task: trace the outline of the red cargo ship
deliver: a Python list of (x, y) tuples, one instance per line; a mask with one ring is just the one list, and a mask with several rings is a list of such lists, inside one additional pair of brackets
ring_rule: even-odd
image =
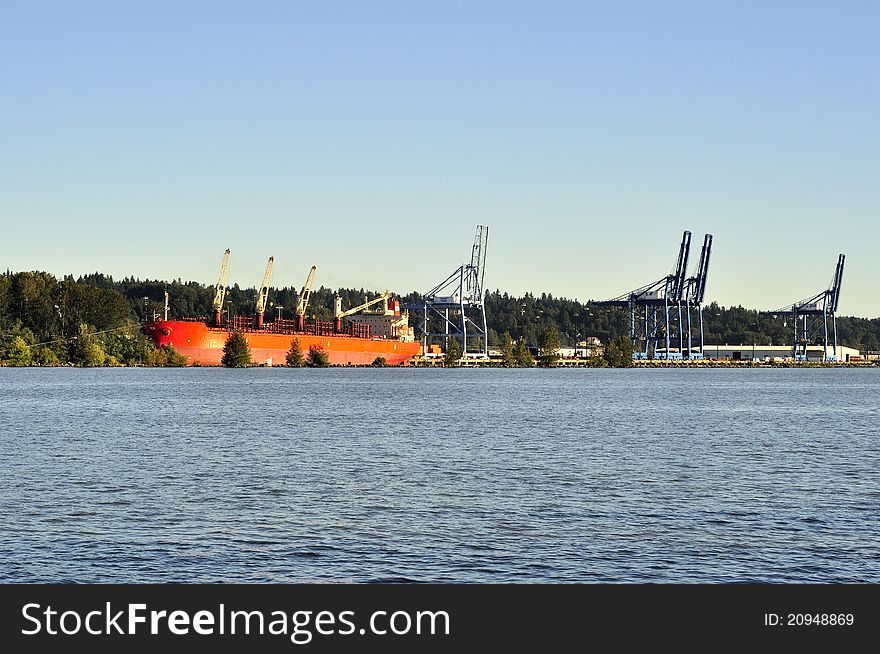
[(388, 365), (406, 365), (409, 359), (418, 354), (421, 344), (414, 340), (412, 327), (401, 313), (398, 300), (388, 299), (383, 310), (363, 313), (356, 316), (357, 320), (345, 323), (340, 318), (333, 321), (312, 321), (280, 319), (264, 323), (258, 328), (254, 326), (254, 318), (247, 316), (234, 316), (230, 324), (213, 325), (209, 319), (156, 320), (144, 325), (144, 332), (153, 339), (156, 346), (171, 345), (188, 359), (190, 364), (220, 365), (223, 347), (230, 332), (235, 331), (242, 333), (249, 345), (254, 362), (258, 365), (283, 365), (293, 340), (297, 338), (304, 355), (313, 345), (322, 349), (328, 354), (331, 365), (369, 365), (378, 357), (383, 357)]
[[(230, 333), (239, 332), (247, 340), (253, 361), (259, 365), (280, 365), (286, 363), (286, 355), (296, 339), (304, 355), (314, 346), (326, 352), (331, 365), (367, 365), (382, 357), (388, 365), (404, 365), (419, 352), (420, 343), (416, 342), (406, 314), (401, 314), (399, 300), (392, 299), (389, 291), (344, 312), (340, 297), (336, 296), (333, 321), (304, 320), (317, 267), (313, 266), (299, 295), (294, 320), (277, 319), (272, 322), (264, 322), (274, 261), (270, 256), (258, 295), (254, 316), (233, 316), (225, 322), (223, 308), (227, 290), (231, 250), (227, 249), (224, 254), (213, 302), (213, 316), (209, 319), (168, 320), (168, 295), (166, 291), (164, 320), (154, 320), (144, 325), (144, 333), (152, 338), (156, 346), (172, 346), (189, 360), (189, 364), (220, 365), (224, 346)], [(363, 311), (379, 303), (383, 307), (378, 310)]]

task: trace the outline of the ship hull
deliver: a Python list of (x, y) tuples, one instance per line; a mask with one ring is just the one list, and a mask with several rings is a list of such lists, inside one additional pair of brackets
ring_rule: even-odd
[[(420, 343), (380, 338), (363, 338), (344, 335), (325, 335), (278, 333), (255, 331), (242, 331), (242, 335), (248, 343), (254, 363), (258, 365), (283, 365), (294, 339), (298, 339), (304, 355), (315, 345), (328, 353), (330, 365), (370, 365), (378, 357), (383, 357), (388, 365), (404, 365), (420, 351)], [(186, 357), (190, 364), (209, 365), (220, 365), (223, 347), (230, 332), (226, 329), (210, 327), (205, 322), (175, 321), (160, 321), (147, 324), (144, 330), (157, 347), (169, 345)]]

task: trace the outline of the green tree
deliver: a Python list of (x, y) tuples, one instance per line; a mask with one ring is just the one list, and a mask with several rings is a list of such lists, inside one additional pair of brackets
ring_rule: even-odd
[(539, 365), (543, 367), (552, 367), (556, 366), (559, 359), (560, 340), (559, 333), (555, 325), (551, 324), (542, 330), (539, 339)]
[(12, 277), (9, 289), (9, 308), (12, 312), (13, 319), (19, 321), (37, 335), (41, 341), (46, 340), (55, 330), (58, 319), (54, 299), (57, 295), (57, 289), (58, 283), (54, 276), (48, 273), (35, 271), (15, 273)]
[(446, 344), (444, 362), (444, 366), (452, 366), (457, 365), (461, 357), (461, 350), (458, 341), (455, 337), (451, 335), (447, 337)]
[(20, 321), (16, 320), (11, 322), (11, 329), (0, 331), (0, 360), (11, 366), (30, 366), (33, 353), (31, 348), (36, 342), (34, 334), (30, 329), (22, 325)]
[(33, 362), (34, 365), (45, 367), (52, 367), (59, 366), (61, 363), (58, 356), (55, 351), (48, 347), (44, 346), (32, 350)]
[(12, 306), (11, 308), (12, 299), (10, 294), (10, 290), (12, 286), (12, 274), (8, 272), (0, 276), (0, 328), (5, 328), (11, 314)]
[(165, 352), (168, 367), (182, 367), (186, 366), (188, 362), (187, 357), (178, 352), (172, 345), (163, 345), (162, 348)]
[(21, 336), (16, 336), (12, 341), (7, 352), (7, 363), (12, 366), (21, 367), (32, 365), (32, 360), (31, 349)]
[(374, 359), (374, 360), (371, 365), (374, 367), (385, 367), (388, 361), (384, 358), (386, 357), (378, 356)]
[(239, 332), (231, 332), (228, 337), (224, 345), (221, 361), (222, 365), (227, 367), (238, 368), (247, 367), (253, 365), (250, 349), (244, 336)]
[(608, 366), (613, 367), (631, 367), (633, 350), (630, 338), (626, 336), (621, 336), (611, 340), (606, 346), (604, 352), (603, 357)]
[(535, 362), (526, 344), (525, 339), (521, 338), (516, 342), (515, 355), (516, 365), (520, 367), (533, 367)]
[(37, 341), (33, 332), (19, 321), (11, 321), (11, 328), (0, 331), (0, 358), (4, 357), (4, 353), (8, 353), (13, 343), (17, 338), (21, 338), (26, 345), (31, 346), (35, 345)]
[(155, 358), (156, 351), (154, 345), (140, 330), (138, 325), (130, 323), (99, 336), (99, 342), (109, 361), (114, 360), (120, 364), (129, 366), (146, 364), (153, 365), (165, 365), (165, 363), (156, 363)]
[[(127, 365), (144, 365), (148, 363), (152, 354), (156, 349), (154, 343), (139, 330), (132, 329), (129, 334), (130, 338), (126, 339), (122, 355), (123, 362)], [(186, 365), (186, 358), (181, 355), (172, 347), (167, 347), (178, 357), (182, 357), (184, 363), (180, 365)], [(173, 360), (170, 365), (178, 365)]]
[(181, 354), (172, 346), (166, 344), (154, 350), (150, 357), (148, 357), (147, 362), (150, 365), (160, 367), (185, 367), (188, 363), (187, 357)]
[(305, 363), (305, 358), (298, 338), (294, 338), (291, 343), (291, 347), (286, 354), (286, 364), (290, 367), (303, 367)]
[(514, 351), (514, 346), (510, 331), (505, 331), (501, 338), (501, 347), (502, 365), (509, 368), (517, 365), (516, 357)]
[(77, 331), (77, 335), (70, 343), (68, 347), (68, 356), (71, 363), (85, 367), (96, 367), (104, 364), (106, 357), (105, 353), (86, 324), (79, 323)]
[(310, 367), (325, 367), (329, 366), (329, 355), (324, 349), (317, 345), (312, 345), (309, 349), (307, 359), (307, 365)]

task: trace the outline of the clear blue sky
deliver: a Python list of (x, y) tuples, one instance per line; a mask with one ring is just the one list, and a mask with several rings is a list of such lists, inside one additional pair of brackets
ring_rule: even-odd
[(213, 284), (224, 248), (233, 248), (231, 279), (243, 285), (256, 285), (270, 253), (276, 257), (276, 285), (300, 285), (314, 262), (321, 285), (426, 290), (467, 258), (476, 223), (491, 225), (486, 285), (516, 293), (544, 291), (584, 300), (613, 296), (666, 275), (674, 262), (682, 229), (715, 234), (716, 244), (706, 299), (764, 309), (776, 308), (819, 291), (831, 280), (838, 251), (848, 255), (841, 313), (878, 317), (880, 266), (880, 74), (880, 2), (662, 2), (333, 2), (8, 2), (0, 5), (0, 267), (77, 274), (98, 270), (117, 276), (194, 279)]

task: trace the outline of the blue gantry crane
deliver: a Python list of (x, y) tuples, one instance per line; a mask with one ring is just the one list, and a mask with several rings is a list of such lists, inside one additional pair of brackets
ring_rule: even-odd
[[(699, 262), (696, 271), (690, 276), (686, 276), (691, 242), (691, 232), (684, 230), (675, 266), (670, 274), (654, 282), (609, 300), (598, 302), (597, 306), (626, 307), (630, 310), (631, 337), (635, 359), (675, 359), (688, 358), (695, 359), (703, 357), (703, 326), (702, 305), (707, 281), (713, 238), (712, 234), (705, 234)], [(694, 347), (695, 334), (699, 339), (699, 348)]]
[[(691, 231), (684, 231), (676, 264), (672, 272), (661, 279), (609, 300), (598, 302), (596, 306), (617, 307), (629, 307), (631, 316), (631, 336), (635, 358), (650, 359), (679, 359), (683, 357), (685, 333), (682, 327), (682, 309), (692, 306), (687, 302), (687, 294), (693, 289), (695, 300), (699, 273), (689, 280), (686, 275), (691, 239)], [(705, 256), (705, 267), (708, 268), (708, 255)], [(701, 284), (706, 283), (703, 275)]]
[(461, 265), (444, 280), (423, 294), (420, 302), (403, 304), (402, 308), (419, 311), (421, 319), (417, 326), (422, 341), (423, 355), (427, 354), (428, 345), (433, 336), (442, 338), (444, 346), (451, 335), (461, 342), (462, 356), (488, 357), (487, 323), (484, 302), (484, 281), (489, 227), (477, 224), (470, 263)]
[[(792, 356), (797, 361), (807, 361), (807, 346), (817, 344), (821, 340), (823, 361), (837, 361), (837, 339), (836, 316), (842, 283), (846, 255), (840, 253), (833, 279), (829, 288), (809, 298), (772, 312), (767, 312), (771, 315), (781, 316), (792, 321), (793, 333)], [(832, 354), (828, 355), (829, 331), (829, 318), (831, 319), (832, 335)]]

